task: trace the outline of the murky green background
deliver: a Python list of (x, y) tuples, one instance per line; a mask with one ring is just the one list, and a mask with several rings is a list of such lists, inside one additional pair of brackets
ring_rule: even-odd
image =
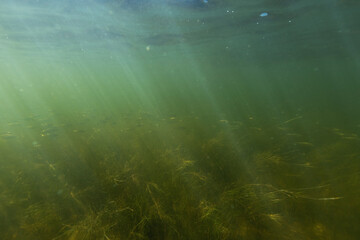
[(204, 1), (188, 0), (103, 0), (63, 1), (3, 0), (0, 7), (0, 239), (315, 239), (358, 239), (360, 235), (360, 77), (360, 3), (354, 0), (300, 1), (284, 0)]

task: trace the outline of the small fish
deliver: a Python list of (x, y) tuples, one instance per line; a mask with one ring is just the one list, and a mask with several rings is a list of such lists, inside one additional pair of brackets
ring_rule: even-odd
[(299, 145), (313, 147), (314, 145), (312, 143), (308, 142), (297, 142), (294, 144)]
[(4, 133), (0, 135), (3, 139), (7, 140), (16, 138), (16, 135), (15, 135), (10, 132), (5, 132), (7, 133)]
[(358, 140), (358, 137), (356, 136), (345, 136), (343, 137), (342, 138), (342, 139), (349, 140)]

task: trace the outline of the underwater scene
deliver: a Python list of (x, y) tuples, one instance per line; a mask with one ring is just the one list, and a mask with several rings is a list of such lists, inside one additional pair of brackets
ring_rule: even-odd
[(305, 239), (360, 239), (360, 2), (355, 0), (79, 0), (0, 0), (0, 239), (46, 240), (185, 239), (254, 240)]

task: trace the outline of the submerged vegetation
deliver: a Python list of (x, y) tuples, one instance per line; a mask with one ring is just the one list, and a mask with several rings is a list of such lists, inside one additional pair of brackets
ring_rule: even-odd
[[(359, 229), (352, 229), (345, 223), (352, 219), (348, 211), (359, 211), (360, 206), (358, 201), (359, 177), (359, 138), (354, 134), (347, 134), (338, 129), (317, 128), (319, 139), (308, 140), (298, 129), (302, 126), (297, 120), (280, 124), (262, 126), (253, 119), (241, 122), (197, 117), (160, 117), (142, 113), (134, 116), (92, 118), (91, 124), (85, 122), (89, 114), (81, 114), (82, 118), (56, 123), (36, 115), (18, 122), (15, 126), (10, 123), (0, 142), (1, 153), (0, 196), (0, 239), (105, 239), (326, 239), (359, 235)], [(30, 127), (37, 139), (28, 139), (21, 130), (26, 126)], [(349, 189), (354, 189), (354, 193), (349, 193)], [(350, 175), (349, 168), (354, 169)]]
[(359, 0), (310, 1), (262, 0), (90, 0), (86, 1), (54, 0), (0, 0), (0, 240), (247, 240), (360, 239), (360, 119)]

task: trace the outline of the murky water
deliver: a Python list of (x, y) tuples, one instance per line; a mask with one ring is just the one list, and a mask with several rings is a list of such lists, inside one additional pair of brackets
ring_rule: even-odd
[(0, 239), (298, 239), (355, 239), (359, 238), (360, 190), (360, 69), (360, 4), (353, 0), (305, 1), (260, 0), (252, 1), (140, 0), (46, 1), (4, 0), (0, 5)]

